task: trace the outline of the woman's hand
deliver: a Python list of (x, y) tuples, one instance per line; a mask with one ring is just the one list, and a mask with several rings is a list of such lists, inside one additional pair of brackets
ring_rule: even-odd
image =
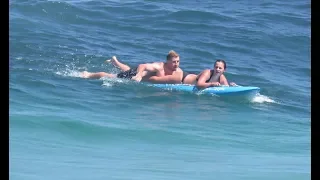
[(238, 85), (233, 82), (230, 82), (230, 86), (236, 86)]
[(220, 83), (218, 82), (211, 82), (211, 86), (220, 86)]

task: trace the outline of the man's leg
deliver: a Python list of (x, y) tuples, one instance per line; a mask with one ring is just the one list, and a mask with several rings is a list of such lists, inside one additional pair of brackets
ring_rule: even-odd
[(116, 76), (115, 74), (111, 74), (103, 72), (97, 72), (93, 73), (85, 71), (84, 71), (81, 73), (81, 77), (86, 78), (96, 78), (98, 79), (104, 77), (115, 78)]
[[(117, 76), (116, 74), (112, 74), (103, 72), (93, 72), (95, 73), (91, 72), (84, 71), (81, 73), (81, 77), (86, 78), (96, 78), (98, 79), (104, 77), (112, 78), (116, 78)], [(120, 69), (120, 70), (124, 72), (130, 70), (131, 68), (127, 65), (122, 63), (117, 60), (116, 56), (114, 56), (110, 59), (105, 61), (108, 62), (112, 62), (114, 66), (115, 66)]]
[(108, 62), (112, 62), (114, 66), (115, 66), (121, 70), (122, 71), (127, 71), (131, 69), (128, 65), (124, 64), (117, 60), (116, 56), (114, 56), (109, 60), (105, 60)]

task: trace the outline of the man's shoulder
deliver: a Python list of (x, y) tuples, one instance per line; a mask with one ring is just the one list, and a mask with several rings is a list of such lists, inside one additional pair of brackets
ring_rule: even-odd
[(151, 64), (159, 66), (163, 66), (165, 64), (163, 62), (155, 61), (156, 62), (152, 62)]
[(178, 68), (174, 71), (173, 71), (172, 75), (179, 75), (179, 76), (183, 74), (183, 70), (179, 68)]
[(162, 62), (155, 62), (157, 61), (154, 62), (146, 63), (146, 65), (151, 66), (157, 69), (163, 69), (163, 65)]
[(151, 64), (165, 64), (163, 62), (159, 61), (155, 61), (151, 62)]
[(177, 68), (177, 70), (175, 71), (183, 73), (183, 70), (181, 68)]

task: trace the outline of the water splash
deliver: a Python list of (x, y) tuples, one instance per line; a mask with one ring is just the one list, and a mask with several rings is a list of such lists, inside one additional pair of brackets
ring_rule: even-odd
[(273, 100), (267, 96), (259, 94), (258, 94), (252, 98), (252, 102), (257, 103), (266, 103), (264, 102), (271, 103), (275, 103), (277, 102)]
[(82, 71), (75, 70), (65, 69), (67, 70), (62, 70), (55, 73), (58, 75), (64, 76), (75, 77), (82, 77)]
[(111, 87), (115, 85), (115, 84), (126, 83), (127, 81), (123, 79), (116, 78), (112, 78), (102, 77), (104, 78), (99, 78), (103, 81), (102, 86), (105, 87)]

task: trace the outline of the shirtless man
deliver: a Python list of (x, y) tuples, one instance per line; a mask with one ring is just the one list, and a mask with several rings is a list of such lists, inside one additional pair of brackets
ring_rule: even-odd
[(172, 50), (168, 54), (166, 58), (166, 62), (157, 62), (141, 64), (136, 68), (132, 68), (118, 61), (114, 55), (111, 60), (116, 66), (120, 68), (122, 72), (116, 74), (112, 74), (104, 72), (99, 72), (93, 73), (85, 71), (81, 74), (83, 78), (100, 78), (104, 77), (115, 78), (120, 78), (131, 79), (139, 82), (144, 81), (156, 83), (180, 83), (183, 75), (183, 71), (179, 68), (180, 60), (179, 54)]

